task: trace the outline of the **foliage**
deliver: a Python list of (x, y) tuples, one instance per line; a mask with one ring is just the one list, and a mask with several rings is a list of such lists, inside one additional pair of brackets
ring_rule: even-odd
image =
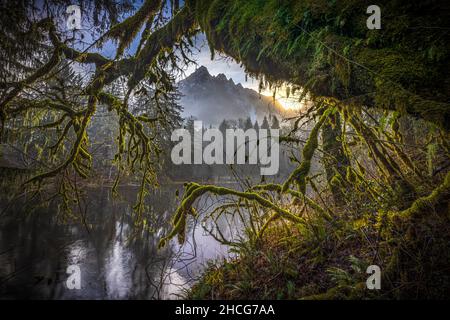
[[(448, 34), (444, 31), (449, 22), (446, 1), (428, 1), (413, 5), (407, 1), (380, 1), (383, 25), (381, 30), (367, 30), (365, 12), (371, 1), (262, 1), (258, 0), (210, 1), (188, 1), (195, 10), (197, 20), (210, 41), (210, 47), (227, 54), (243, 64), (249, 73), (258, 75), (271, 82), (284, 80), (305, 89), (318, 96), (333, 96), (342, 100), (356, 101), (367, 106), (404, 112), (425, 118), (446, 127), (449, 122), (449, 92), (445, 74), (449, 68), (449, 57)], [(430, 51), (440, 53), (430, 55)]]
[[(189, 219), (199, 218), (196, 205), (206, 194), (229, 200), (203, 217), (212, 220), (219, 215), (238, 216), (246, 233), (236, 241), (226, 239), (217, 226), (207, 231), (218, 240), (232, 247), (239, 255), (235, 260), (212, 266), (191, 293), (192, 297), (299, 298), (371, 298), (375, 296), (362, 291), (360, 272), (363, 265), (375, 262), (383, 267), (388, 290), (380, 297), (445, 297), (450, 287), (449, 277), (443, 277), (441, 289), (433, 289), (438, 275), (448, 268), (448, 255), (437, 252), (448, 252), (449, 144), (450, 104), (448, 74), (450, 59), (448, 20), (444, 1), (427, 1), (414, 5), (405, 0), (381, 1), (384, 28), (380, 31), (368, 30), (365, 25), (367, 1), (189, 0), (180, 8), (178, 4), (146, 0), (133, 14), (118, 22), (118, 15), (129, 12), (131, 8), (107, 1), (99, 2), (91, 24), (104, 31), (93, 43), (101, 47), (110, 39), (117, 43), (115, 59), (111, 59), (89, 49), (80, 52), (78, 40), (59, 29), (57, 15), (61, 10), (58, 2), (45, 1), (47, 11), (33, 7), (26, 1), (18, 7), (4, 6), (12, 17), (2, 15), (0, 89), (0, 140), (18, 147), (24, 141), (23, 153), (36, 158), (23, 185), (26, 192), (37, 193), (52, 185), (66, 212), (78, 205), (81, 192), (76, 179), (89, 180), (94, 166), (93, 129), (94, 118), (106, 110), (116, 122), (115, 156), (116, 176), (111, 190), (116, 191), (122, 177), (130, 173), (140, 184), (135, 207), (135, 224), (143, 227), (144, 200), (149, 191), (158, 185), (158, 176), (169, 131), (181, 124), (175, 79), (185, 65), (192, 63), (186, 54), (193, 45), (190, 38), (201, 30), (206, 34), (211, 50), (225, 53), (244, 65), (248, 74), (258, 76), (262, 84), (277, 87), (287, 81), (292, 87), (287, 96), (301, 90), (300, 100), (308, 107), (294, 120), (292, 131), (280, 140), (294, 147), (302, 144), (302, 156), (289, 178), (280, 183), (263, 181), (236, 189), (190, 182), (185, 184), (185, 191), (172, 220), (173, 228), (160, 242), (162, 247), (175, 237), (184, 242)], [(83, 69), (84, 79), (77, 77), (70, 65)], [(140, 36), (140, 41), (134, 53), (126, 49)], [(310, 123), (312, 128), (305, 140), (301, 133)], [(401, 121), (412, 124), (413, 129), (402, 129)], [(106, 13), (105, 21), (98, 20), (102, 13)], [(261, 127), (270, 126), (266, 118)]]

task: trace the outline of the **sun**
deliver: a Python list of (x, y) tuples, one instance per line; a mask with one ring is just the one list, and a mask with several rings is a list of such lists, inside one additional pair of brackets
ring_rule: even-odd
[[(299, 93), (294, 94), (290, 94), (288, 98), (287, 93), (287, 87), (288, 86), (284, 85), (282, 86), (276, 90), (275, 98), (280, 104), (283, 108), (285, 110), (297, 111), (303, 109), (305, 106), (304, 102), (299, 101), (300, 97)], [(261, 94), (266, 96), (273, 97), (273, 89), (271, 89), (265, 88), (265, 89), (261, 91)]]

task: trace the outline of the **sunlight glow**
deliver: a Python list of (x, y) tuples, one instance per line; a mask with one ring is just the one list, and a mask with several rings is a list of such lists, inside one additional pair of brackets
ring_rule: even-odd
[[(305, 103), (299, 101), (300, 94), (297, 92), (294, 94), (290, 94), (288, 98), (287, 95), (287, 86), (284, 85), (282, 86), (276, 90), (275, 98), (281, 105), (285, 110), (292, 110), (296, 111), (305, 108)], [(273, 89), (265, 88), (265, 89), (261, 91), (261, 94), (266, 96), (273, 97), (274, 90)]]

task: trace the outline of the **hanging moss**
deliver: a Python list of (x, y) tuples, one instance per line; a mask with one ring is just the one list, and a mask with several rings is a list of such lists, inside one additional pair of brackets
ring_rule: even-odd
[[(285, 80), (310, 90), (313, 94), (321, 96), (332, 96), (342, 99), (356, 98), (366, 105), (413, 114), (448, 128), (450, 112), (450, 100), (448, 83), (442, 80), (449, 69), (450, 49), (447, 32), (440, 27), (448, 24), (448, 16), (444, 11), (445, 1), (426, 2), (419, 10), (405, 1), (382, 1), (378, 4), (383, 12), (391, 13), (382, 17), (383, 30), (368, 30), (366, 26), (366, 10), (371, 1), (282, 1), (238, 0), (228, 1), (192, 0), (186, 2), (195, 12), (196, 19), (207, 36), (211, 48), (221, 51), (243, 63), (250, 74), (262, 75), (270, 81)], [(410, 26), (428, 26), (411, 32)], [(437, 56), (429, 54), (430, 48), (439, 52)]]
[(156, 14), (160, 9), (162, 2), (154, 0), (146, 0), (136, 13), (132, 15), (128, 18), (122, 22), (114, 26), (103, 36), (102, 41), (106, 41), (108, 39), (113, 39), (119, 43), (117, 50), (116, 56), (118, 57), (122, 55), (124, 51), (131, 43), (146, 22), (151, 22)]
[(311, 167), (311, 163), (314, 153), (318, 146), (318, 137), (320, 129), (326, 120), (331, 110), (329, 110), (323, 114), (312, 130), (306, 143), (303, 148), (302, 153), (302, 161), (300, 165), (294, 170), (285, 182), (283, 186), (283, 191), (287, 190), (292, 182), (296, 182), (299, 186), (299, 190), (304, 194), (306, 191), (306, 178), (309, 173)]
[(322, 129), (322, 146), (324, 153), (322, 160), (325, 166), (326, 177), (331, 189), (334, 201), (337, 206), (344, 206), (343, 193), (338, 181), (338, 177), (345, 175), (345, 168), (349, 166), (349, 160), (345, 151), (341, 140), (342, 136), (342, 132), (341, 121), (339, 113), (336, 113), (330, 116), (329, 123), (325, 123)]

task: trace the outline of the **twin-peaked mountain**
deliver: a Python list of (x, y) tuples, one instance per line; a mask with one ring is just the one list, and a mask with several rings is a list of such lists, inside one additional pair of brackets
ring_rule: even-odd
[(281, 105), (271, 97), (264, 96), (253, 90), (244, 87), (240, 84), (235, 84), (231, 77), (229, 80), (223, 73), (213, 77), (208, 71), (206, 67), (201, 66), (193, 73), (178, 83), (179, 89), (182, 95), (180, 103), (183, 108), (183, 117), (188, 117), (192, 116), (208, 125), (218, 126), (223, 119), (245, 119), (249, 117), (254, 121), (257, 120), (261, 123), (264, 116), (275, 115), (280, 119), (283, 115), (283, 109)]

